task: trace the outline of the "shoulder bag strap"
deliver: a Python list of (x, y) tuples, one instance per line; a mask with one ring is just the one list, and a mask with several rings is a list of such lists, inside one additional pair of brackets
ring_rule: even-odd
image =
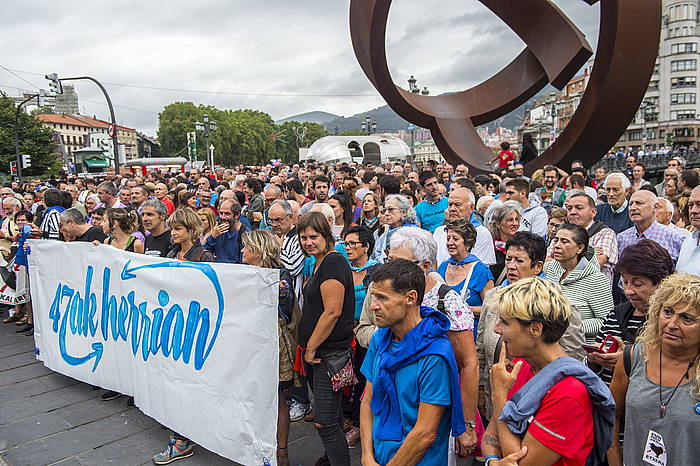
[(626, 374), (629, 378), (631, 372), (632, 362), (632, 352), (634, 345), (626, 345), (623, 351), (623, 366)]
[(472, 265), (464, 281), (464, 286), (462, 287), (461, 294), (461, 298), (464, 302), (465, 298), (465, 295), (468, 289), (470, 280), (475, 267), (477, 262), (475, 261), (471, 263)]

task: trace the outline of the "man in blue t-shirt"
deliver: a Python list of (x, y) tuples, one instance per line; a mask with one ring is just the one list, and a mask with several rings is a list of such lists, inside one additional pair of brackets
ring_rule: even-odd
[(465, 432), (456, 363), (451, 345), (446, 335), (450, 325), (449, 318), (434, 309), (420, 306), (424, 295), (425, 275), (415, 263), (398, 258), (374, 270), (371, 291), (371, 306), (378, 329), (373, 336), (362, 366), (362, 373), (368, 378), (361, 409), (361, 438), (363, 463), (387, 464), (390, 460), (397, 464), (410, 464), (443, 466), (448, 463), (448, 444), (451, 435), (458, 436)]
[(424, 171), (420, 173), (419, 181), (425, 192), (425, 199), (415, 206), (418, 222), (422, 228), (432, 233), (444, 222), (444, 213), (448, 206), (448, 199), (439, 192), (439, 183), (435, 173), (431, 171)]

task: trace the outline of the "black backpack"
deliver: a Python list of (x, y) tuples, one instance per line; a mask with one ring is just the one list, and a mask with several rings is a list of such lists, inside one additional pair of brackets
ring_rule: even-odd
[(438, 290), (438, 297), (437, 310), (443, 314), (447, 315), (444, 300), (447, 294), (452, 288), (445, 284), (441, 284)]

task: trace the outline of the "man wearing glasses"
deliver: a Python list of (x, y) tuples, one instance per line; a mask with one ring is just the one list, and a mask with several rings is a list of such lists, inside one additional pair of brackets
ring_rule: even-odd
[(678, 180), (678, 173), (677, 169), (673, 168), (668, 168), (664, 170), (664, 176), (663, 181), (655, 186), (655, 189), (658, 196), (664, 196), (666, 183), (667, 183), (669, 179)]

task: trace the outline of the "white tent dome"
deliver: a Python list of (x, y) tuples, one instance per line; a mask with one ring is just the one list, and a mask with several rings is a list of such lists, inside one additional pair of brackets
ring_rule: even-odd
[(357, 162), (379, 164), (399, 160), (405, 160), (410, 154), (410, 149), (403, 140), (393, 137), (371, 135), (373, 136), (329, 136), (321, 138), (312, 144), (303, 159), (326, 163), (345, 162)]

